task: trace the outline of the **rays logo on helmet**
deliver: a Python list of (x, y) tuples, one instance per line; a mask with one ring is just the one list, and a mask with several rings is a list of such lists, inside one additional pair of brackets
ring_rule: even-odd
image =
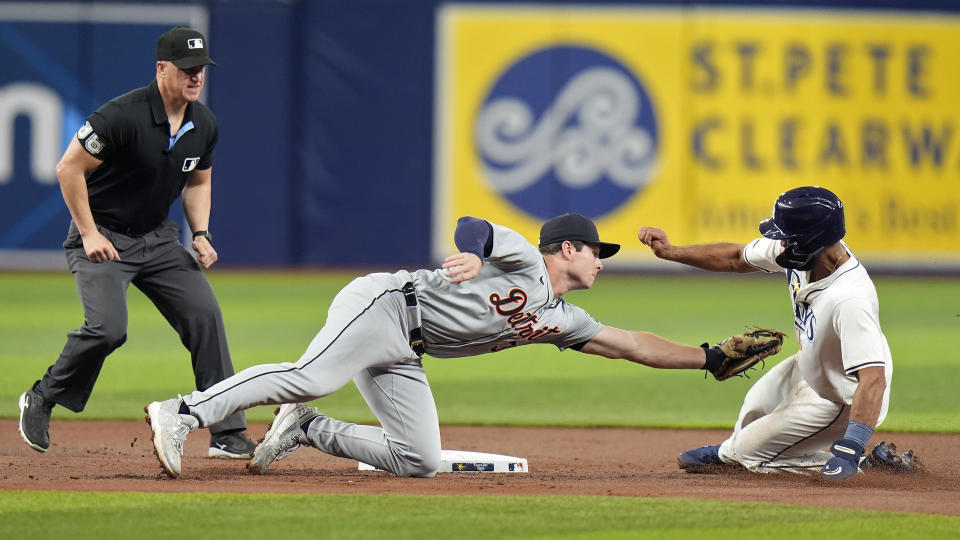
[(493, 85), (475, 121), (475, 145), (483, 161), (485, 177), (495, 189), (520, 209), (545, 219), (568, 210), (570, 201), (576, 201), (578, 211), (590, 216), (598, 216), (614, 210), (647, 184), (656, 165), (658, 129), (653, 104), (637, 77), (614, 58), (595, 49), (564, 45), (535, 51), (509, 67)]

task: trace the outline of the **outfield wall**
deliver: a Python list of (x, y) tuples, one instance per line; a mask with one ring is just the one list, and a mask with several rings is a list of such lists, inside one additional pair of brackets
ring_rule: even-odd
[(541, 219), (567, 211), (589, 214), (605, 236), (625, 244), (614, 267), (658, 267), (634, 237), (639, 225), (663, 226), (676, 242), (748, 241), (778, 193), (797, 185), (817, 184), (832, 188), (847, 203), (849, 244), (877, 269), (960, 269), (960, 70), (960, 5), (946, 0), (862, 2), (561, 2), (553, 3), (333, 0), (157, 3), (51, 2), (0, 2), (0, 268), (63, 266), (59, 248), (69, 220), (52, 168), (83, 117), (103, 101), (151, 80), (156, 36), (174, 23), (204, 28), (219, 66), (210, 70), (206, 100), (217, 114), (222, 131), (215, 164), (212, 226), (223, 266), (420, 266), (453, 251), (452, 232), (457, 215), (479, 215), (512, 227), (534, 240)]

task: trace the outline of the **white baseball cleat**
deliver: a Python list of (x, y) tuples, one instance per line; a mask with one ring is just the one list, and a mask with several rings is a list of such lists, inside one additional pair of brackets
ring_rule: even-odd
[(301, 403), (295, 404), (284, 404), (275, 411), (275, 417), (264, 437), (255, 450), (247, 468), (252, 474), (259, 474), (266, 470), (273, 462), (281, 460), (296, 450), (302, 444), (306, 444), (305, 437), (300, 428), (303, 424), (321, 416), (316, 410), (312, 409)]
[(153, 432), (154, 451), (166, 474), (172, 478), (177, 478), (181, 472), (181, 460), (183, 452), (183, 445), (187, 435), (198, 428), (200, 422), (192, 416), (179, 414), (181, 398), (173, 398), (162, 402), (151, 402), (144, 410), (147, 414), (146, 420)]

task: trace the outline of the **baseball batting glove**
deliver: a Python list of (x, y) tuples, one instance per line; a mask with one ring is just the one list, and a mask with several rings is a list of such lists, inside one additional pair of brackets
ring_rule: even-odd
[(723, 381), (734, 376), (739, 376), (759, 362), (764, 361), (767, 357), (777, 354), (781, 349), (785, 334), (777, 330), (753, 327), (754, 329), (739, 335), (725, 339), (716, 346), (710, 347), (705, 343), (701, 346), (706, 350), (707, 360), (704, 369), (713, 374), (716, 380)]
[(830, 480), (837, 480), (847, 478), (857, 474), (859, 467), (860, 458), (864, 450), (864, 445), (855, 439), (845, 438), (835, 441), (832, 445), (830, 450), (834, 457), (829, 460), (821, 470), (821, 474), (822, 478)]
[(857, 474), (859, 470), (860, 459), (868, 442), (874, 431), (873, 426), (850, 420), (843, 438), (835, 441), (829, 450), (835, 456), (829, 460), (821, 470), (821, 477), (828, 480), (840, 480)]

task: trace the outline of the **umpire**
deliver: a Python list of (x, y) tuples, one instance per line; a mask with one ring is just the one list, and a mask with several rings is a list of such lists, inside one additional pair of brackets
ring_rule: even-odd
[[(55, 364), (19, 400), (20, 413), (19, 432), (28, 445), (44, 453), (50, 446), (49, 423), (52, 409), (57, 403), (76, 413), (84, 410), (106, 357), (125, 342), (127, 331), (126, 291), (131, 283), (147, 296), (176, 331), (191, 355), (196, 387), (203, 390), (233, 374), (220, 307), (203, 272), (218, 260), (208, 228), (210, 210), (213, 154), (218, 137), (218, 124), (210, 109), (198, 101), (205, 84), (206, 65), (217, 65), (208, 55), (208, 43), (201, 32), (177, 26), (159, 37), (157, 44), (156, 78), (152, 83), (109, 101), (88, 117), (56, 166), (59, 183), (72, 220), (64, 246), (69, 269), (75, 276), (85, 318), (83, 327), (68, 333), (67, 342)], [(242, 411), (211, 427), (210, 457), (249, 458), (256, 445), (242, 433), (247, 427)], [(194, 257), (179, 243), (180, 226), (167, 218), (170, 206), (180, 195), (193, 238)]]

